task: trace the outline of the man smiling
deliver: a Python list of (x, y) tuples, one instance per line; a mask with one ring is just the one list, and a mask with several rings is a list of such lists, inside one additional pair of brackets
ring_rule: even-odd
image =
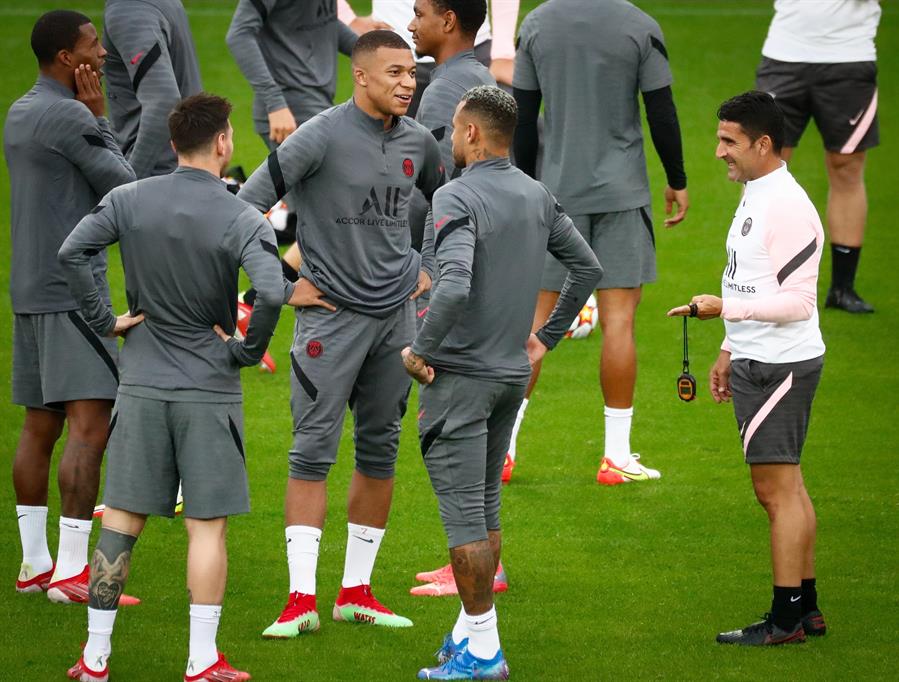
[(238, 196), (263, 211), (287, 194), (298, 211), (298, 241), (303, 259), (297, 287), (305, 299), (297, 313), (297, 330), (292, 351), (291, 406), (295, 423), (286, 500), (286, 534), (290, 587), (289, 603), (263, 636), (284, 639), (319, 627), (315, 578), (320, 538), (326, 512), (326, 477), (336, 457), (347, 403), (354, 413), (356, 466), (348, 494), (348, 539), (342, 587), (333, 610), (333, 619), (406, 628), (413, 623), (382, 606), (371, 593), (371, 574), (389, 514), (400, 427), (411, 383), (397, 357), (401, 349), (412, 341), (415, 329), (415, 298), (430, 287), (433, 262), (425, 262), (411, 247), (407, 206), (414, 186), (429, 200), (445, 176), (437, 144), (430, 132), (404, 115), (415, 91), (414, 60), (406, 43), (392, 31), (375, 30), (360, 37), (353, 51), (353, 99), (327, 110), (300, 126), (251, 176)]
[(667, 314), (725, 320), (726, 339), (710, 372), (710, 390), (716, 403), (732, 400), (743, 447), (757, 499), (769, 516), (774, 587), (771, 612), (760, 622), (716, 637), (719, 643), (759, 646), (805, 641), (807, 635), (824, 635), (827, 626), (818, 607), (814, 566), (816, 526), (815, 511), (805, 487), (799, 463), (809, 421), (811, 407), (823, 365), (824, 345), (819, 328), (816, 298), (818, 271), (824, 239), (822, 224), (808, 196), (791, 175), (781, 157), (784, 140), (784, 115), (769, 94), (749, 91), (723, 103), (719, 109), (717, 157), (726, 163), (729, 179), (746, 185), (727, 237), (727, 262), (722, 278), (722, 297), (703, 295), (693, 297), (690, 304), (674, 308)]

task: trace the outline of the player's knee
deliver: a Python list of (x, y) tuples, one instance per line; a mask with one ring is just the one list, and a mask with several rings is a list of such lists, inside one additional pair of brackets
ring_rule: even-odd
[(370, 455), (372, 454), (357, 451), (356, 456), (356, 470), (367, 477), (382, 480), (393, 478), (395, 476), (396, 460), (396, 452), (390, 457)]
[(846, 154), (828, 153), (826, 165), (831, 186), (836, 189), (843, 189), (856, 187), (864, 183), (864, 153)]
[(298, 453), (291, 451), (289, 458), (289, 478), (310, 481), (325, 481), (332, 465), (331, 461), (309, 461)]

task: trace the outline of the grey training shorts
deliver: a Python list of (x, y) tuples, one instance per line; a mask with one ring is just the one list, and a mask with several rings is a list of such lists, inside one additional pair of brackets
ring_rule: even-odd
[(117, 358), (118, 352), (116, 339), (98, 337), (77, 311), (35, 314), (16, 314), (14, 319), (12, 390), (13, 403), (27, 407), (62, 410), (65, 402), (90, 399), (115, 400), (118, 383)]
[[(597, 289), (636, 288), (656, 280), (655, 245), (650, 205), (625, 211), (586, 215), (570, 216), (575, 226), (594, 252), (603, 267), (604, 273)], [(561, 292), (568, 270), (551, 255), (547, 253), (540, 289)]]
[(771, 364), (748, 359), (732, 360), (730, 382), (736, 419), (742, 442), (746, 463), (751, 464), (786, 463), (799, 465), (801, 453), (806, 436), (812, 404), (823, 366), (823, 356), (798, 362)]
[(438, 501), (439, 510), (450, 548), (487, 539), (487, 532), (500, 529), (500, 499), (502, 470), (516, 416), (526, 389), (524, 384), (507, 384), (477, 379), (463, 375), (438, 370), (434, 381), (421, 389), (419, 400), (419, 431), (423, 458)]
[(411, 381), (403, 366), (400, 351), (411, 343), (415, 334), (416, 304), (410, 300), (384, 318), (378, 318), (340, 307), (335, 313), (319, 307), (298, 308), (293, 347), (291, 351), (291, 407), (294, 424), (294, 440), (289, 456), (289, 474), (291, 478), (306, 480), (324, 480), (335, 462), (346, 410), (349, 405), (354, 417), (355, 467), (359, 472), (371, 478), (386, 479), (394, 477), (401, 421), (406, 409)]
[(103, 498), (105, 506), (137, 513), (173, 517), (178, 487), (181, 481), (185, 518), (211, 519), (249, 512), (249, 495), (243, 441), (242, 403), (172, 402), (120, 393), (112, 415), (106, 461), (106, 480)]

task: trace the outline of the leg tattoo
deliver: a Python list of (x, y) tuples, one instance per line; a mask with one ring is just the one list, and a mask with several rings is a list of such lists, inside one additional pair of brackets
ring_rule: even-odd
[(485, 613), (493, 607), (493, 579), (496, 567), (494, 560), (494, 554), (488, 541), (483, 540), (452, 548), (450, 552), (454, 576), (465, 611), (470, 615)]
[(108, 528), (103, 528), (97, 545), (92, 556), (90, 570), (89, 603), (90, 608), (102, 610), (116, 610), (129, 572), (132, 548), (137, 538)]

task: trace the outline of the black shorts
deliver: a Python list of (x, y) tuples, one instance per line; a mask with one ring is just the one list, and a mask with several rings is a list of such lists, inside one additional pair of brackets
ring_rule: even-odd
[(789, 463), (798, 465), (807, 431), (812, 403), (823, 367), (823, 356), (793, 363), (770, 364), (748, 359), (732, 360), (730, 382), (735, 414), (747, 464)]
[(845, 154), (862, 151), (875, 146), (879, 143), (877, 111), (877, 67), (875, 62), (815, 63), (783, 62), (763, 57), (757, 71), (756, 89), (772, 94), (786, 117), (785, 147), (796, 147), (810, 118), (814, 118), (827, 151)]

